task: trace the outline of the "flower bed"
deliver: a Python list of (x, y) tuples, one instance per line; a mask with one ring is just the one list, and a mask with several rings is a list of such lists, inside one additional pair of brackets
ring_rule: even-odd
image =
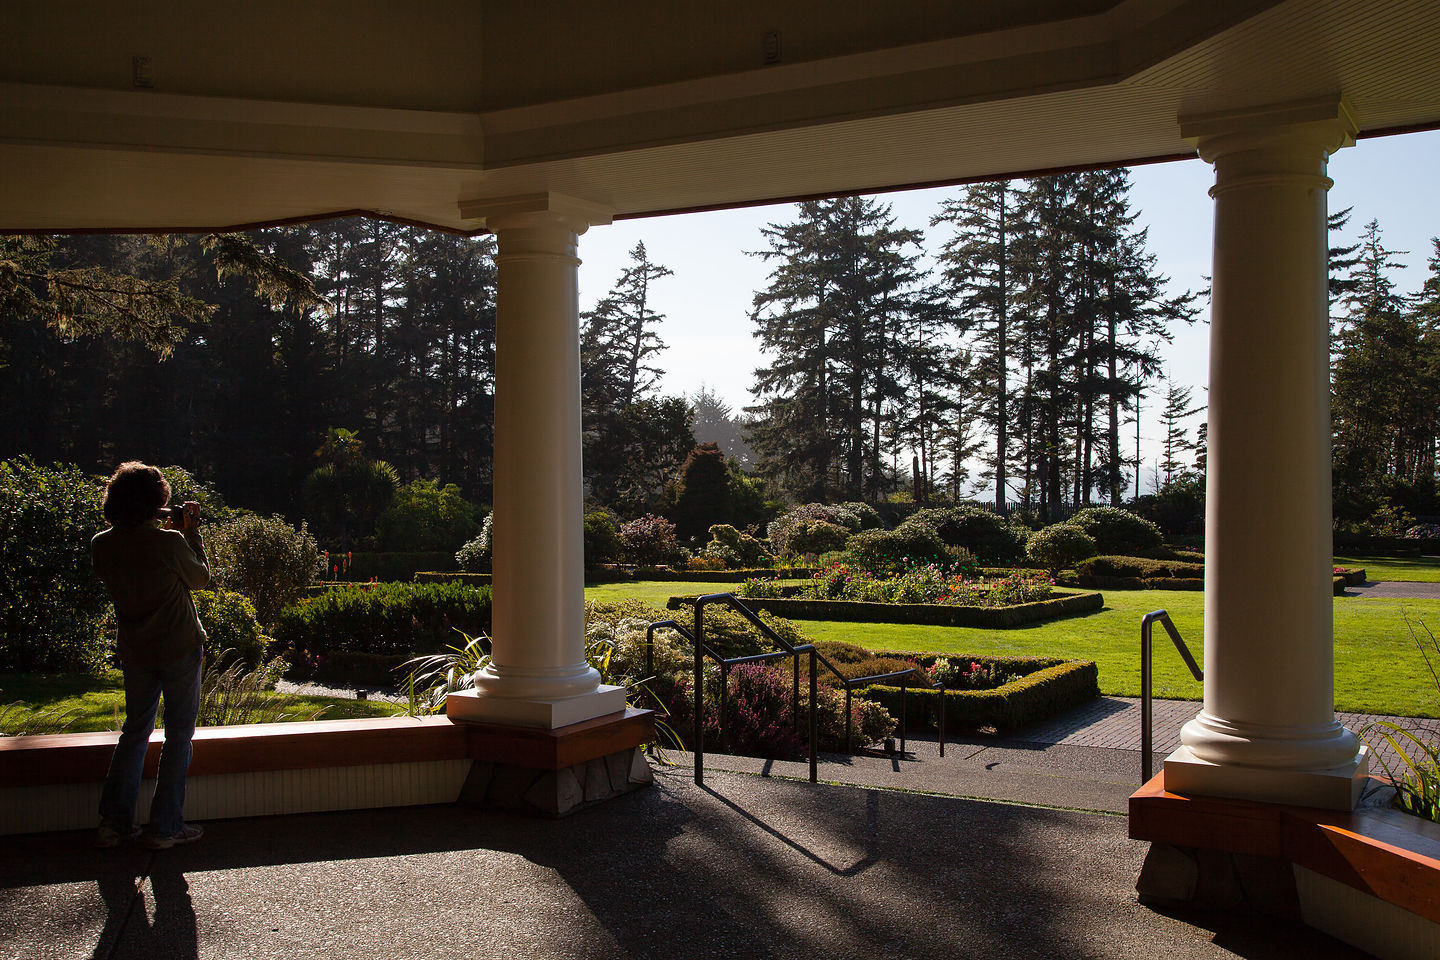
[(885, 575), (858, 564), (835, 563), (813, 574), (812, 583), (803, 586), (780, 588), (772, 580), (747, 579), (739, 594), (746, 599), (789, 597), (886, 603), (995, 607), (1041, 601), (1050, 598), (1053, 581), (1044, 573), (1032, 570), (1006, 571), (1002, 576), (988, 580), (983, 576), (976, 577), (965, 569), (943, 569), (935, 563), (919, 563), (907, 561), (895, 572)]
[[(1017, 729), (1083, 703), (1099, 695), (1097, 666), (1094, 662), (1051, 658), (1000, 658), (979, 656), (960, 660), (977, 663), (992, 672), (1000, 671), (1013, 675), (1013, 679), (993, 689), (948, 689), (944, 691), (947, 733), (991, 729), (999, 733)], [(908, 729), (936, 730), (938, 726), (941, 691), (910, 688), (906, 693), (906, 720)], [(861, 691), (865, 697), (886, 708), (892, 715), (900, 716), (901, 690), (897, 687), (875, 685)]]
[[(1001, 629), (1019, 626), (1043, 620), (1099, 611), (1104, 605), (1103, 595), (1095, 591), (1054, 597), (1042, 601), (999, 607), (962, 606), (931, 603), (895, 603), (787, 598), (744, 598), (745, 604), (753, 610), (764, 611), (790, 619), (971, 627)], [(694, 604), (697, 595), (670, 597), (666, 605), (671, 611)]]

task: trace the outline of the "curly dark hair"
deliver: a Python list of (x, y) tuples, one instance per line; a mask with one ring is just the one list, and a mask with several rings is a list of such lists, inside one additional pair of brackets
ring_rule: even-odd
[(155, 518), (159, 510), (168, 503), (171, 493), (169, 483), (158, 468), (136, 461), (130, 461), (120, 465), (108, 482), (103, 499), (103, 514), (112, 525), (133, 527)]

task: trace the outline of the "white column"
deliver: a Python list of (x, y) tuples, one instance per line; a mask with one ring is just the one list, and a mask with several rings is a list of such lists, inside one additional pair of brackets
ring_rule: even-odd
[(465, 218), (482, 218), (498, 240), (498, 271), (492, 555), (492, 663), (474, 677), (475, 693), (449, 696), (447, 712), (451, 717), (554, 728), (624, 709), (624, 688), (600, 686), (598, 673), (586, 663), (583, 630), (583, 503), (578, 308), (578, 237), (592, 224), (609, 222), (609, 212), (595, 205), (552, 193), (461, 204)]
[(1354, 734), (1337, 723), (1333, 707), (1332, 560), (1326, 191), (1328, 154), (1351, 142), (1356, 128), (1344, 104), (1333, 99), (1246, 113), (1182, 119), (1182, 131), (1216, 169), (1209, 409), (1206, 550), (1204, 709), (1182, 729), (1183, 747), (1164, 765), (1167, 790), (1341, 808), (1352, 807), (1368, 763)]

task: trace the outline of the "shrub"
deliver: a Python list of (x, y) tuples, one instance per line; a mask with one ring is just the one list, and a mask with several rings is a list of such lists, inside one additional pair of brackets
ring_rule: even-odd
[(793, 509), (770, 523), (767, 532), (771, 548), (777, 555), (785, 556), (822, 551), (802, 549), (791, 541), (804, 523), (817, 521), (841, 527), (850, 533), (860, 532), (864, 525), (860, 517), (844, 506), (829, 506), (818, 503), (811, 503)]
[(675, 525), (663, 517), (648, 514), (621, 525), (619, 532), (627, 559), (638, 565), (661, 565), (684, 559), (685, 553), (678, 543)]
[[(806, 741), (793, 719), (792, 681), (778, 670), (759, 663), (738, 665), (730, 670), (725, 733), (730, 751), (744, 755), (783, 759), (796, 758), (805, 752)], [(711, 710), (718, 714), (718, 706)]]
[[(319, 548), (303, 522), (297, 531), (278, 516), (269, 518), (247, 515), (213, 526), (206, 531), (212, 577), (216, 586), (244, 594), (254, 605), (253, 614), (264, 624), (273, 624), (283, 607), (297, 600), (316, 576), (321, 564)], [(251, 666), (257, 666), (259, 661), (251, 661)]]
[[(1011, 681), (1000, 687), (975, 690), (945, 689), (947, 733), (990, 727), (1000, 732), (1021, 727), (1092, 699), (1099, 694), (1097, 665), (1088, 661), (1059, 661), (1047, 658), (1006, 658), (977, 656), (972, 659), (991, 673), (1001, 672), (1013, 675)], [(910, 729), (935, 729), (938, 720), (940, 691), (909, 689), (905, 715)], [(901, 691), (893, 686), (866, 687), (865, 695), (895, 713), (899, 713)]]
[(1067, 523), (1080, 528), (1091, 537), (1095, 544), (1095, 552), (1106, 554), (1132, 554), (1136, 551), (1160, 547), (1163, 541), (1160, 529), (1153, 523), (1129, 511), (1114, 507), (1090, 507), (1078, 511)]
[(270, 638), (264, 635), (257, 619), (256, 608), (247, 597), (238, 592), (222, 589), (194, 591), (192, 596), (198, 617), (206, 632), (204, 648), (206, 660), (213, 667), (236, 658), (251, 669), (260, 668)]
[(948, 564), (952, 561), (937, 533), (930, 527), (922, 523), (912, 524), (907, 522), (892, 530), (867, 530), (849, 538), (844, 550), (854, 564), (877, 574), (899, 570), (908, 565), (908, 561)]
[(101, 666), (110, 646), (103, 626), (110, 608), (107, 594), (90, 566), (89, 541), (104, 525), (100, 507), (103, 484), (74, 466), (42, 467), (26, 456), (0, 463), (0, 670), (93, 670)]
[(702, 552), (705, 556), (722, 561), (726, 566), (734, 568), (753, 568), (767, 565), (773, 558), (760, 541), (728, 524), (717, 524), (708, 528), (711, 539)]
[(1097, 556), (1076, 565), (1076, 573), (1085, 576), (1138, 578), (1145, 579), (1162, 578), (1189, 579), (1204, 578), (1204, 563), (1177, 562), (1126, 556)]
[(315, 597), (283, 609), (274, 630), (275, 640), (294, 653), (325, 654), (335, 651), (399, 656), (440, 650), (458, 641), (457, 630), (473, 635), (489, 632), (491, 592), (488, 587), (476, 587), (457, 582), (439, 583), (387, 583), (333, 588)]
[(189, 501), (200, 503), (202, 516), (207, 523), (214, 524), (231, 519), (239, 512), (226, 506), (220, 494), (210, 484), (200, 481), (187, 470), (179, 466), (172, 465), (159, 468), (171, 489), (170, 501), (171, 505), (179, 505)]
[(1053, 573), (1080, 560), (1095, 554), (1096, 548), (1095, 542), (1081, 527), (1067, 523), (1059, 523), (1046, 528), (1032, 535), (1026, 546), (1027, 556), (1032, 560), (1043, 565)]
[(922, 509), (907, 520), (906, 524), (922, 523), (933, 529), (946, 545), (963, 547), (983, 563), (1008, 564), (1024, 558), (1026, 536), (993, 511), (973, 506), (958, 506)]
[(438, 551), (450, 553), (475, 536), (481, 526), (477, 508), (463, 498), (459, 486), (452, 484), (440, 485), (436, 480), (420, 479), (396, 488), (393, 501), (376, 520), (376, 545), (380, 550), (394, 552)]
[(848, 529), (837, 524), (822, 520), (802, 520), (790, 529), (788, 543), (789, 549), (799, 555), (819, 554), (844, 548), (850, 533)]
[(859, 531), (884, 528), (885, 524), (879, 512), (871, 505), (861, 502), (847, 502), (841, 505), (844, 509), (855, 515), (860, 522)]
[[(616, 519), (608, 510), (596, 510), (584, 514), (584, 559), (586, 568), (592, 568), (601, 564), (617, 562), (623, 556), (625, 548)], [(487, 552), (488, 550), (488, 526), (487, 528)]]
[[(468, 542), (463, 545), (455, 555), (455, 560), (463, 571), (475, 573), (489, 572), (490, 564), (493, 513), (485, 517), (478, 534)], [(589, 527), (587, 518), (587, 549)]]

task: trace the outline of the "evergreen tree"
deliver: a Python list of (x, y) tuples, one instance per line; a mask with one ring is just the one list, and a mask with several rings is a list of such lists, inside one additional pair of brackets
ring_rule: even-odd
[(767, 289), (756, 294), (752, 318), (770, 365), (756, 371), (755, 394), (760, 398), (750, 438), (762, 472), (795, 497), (810, 499), (877, 497), (888, 482), (883, 465), (884, 425), (908, 406), (903, 385), (916, 290), (922, 279), (917, 269), (919, 232), (896, 228), (889, 208), (865, 197), (799, 203), (796, 223), (770, 226), (762, 231), (771, 248), (756, 254), (775, 263)]
[[(940, 212), (931, 221), (931, 225), (952, 224), (955, 234), (945, 241), (938, 258), (956, 298), (958, 328), (972, 346), (980, 392), (975, 411), (994, 432), (994, 448), (988, 459), (995, 486), (996, 509), (1004, 508), (1007, 496), (1012, 388), (1010, 374), (1012, 344), (1011, 310), (1015, 277), (1012, 247), (1013, 235), (1025, 228), (1016, 221), (1016, 193), (1009, 180), (967, 186), (958, 199), (944, 201)], [(952, 466), (953, 486), (957, 491), (961, 464)]]
[(1160, 469), (1163, 473), (1163, 485), (1167, 485), (1186, 471), (1185, 455), (1198, 452), (1197, 443), (1188, 439), (1188, 428), (1185, 421), (1205, 409), (1203, 405), (1192, 405), (1192, 388), (1182, 385), (1167, 377), (1164, 381), (1166, 389), (1164, 407), (1160, 418), (1164, 429), (1163, 457), (1160, 463)]
[(1414, 513), (1434, 511), (1437, 419), (1434, 399), (1440, 389), (1440, 340), (1423, 291), (1413, 310), (1396, 290), (1387, 272), (1399, 265), (1400, 252), (1384, 248), (1378, 223), (1372, 219), (1362, 234), (1356, 265), (1351, 272), (1336, 335), (1332, 392), (1335, 510), (1338, 519), (1357, 522), (1388, 503)]

